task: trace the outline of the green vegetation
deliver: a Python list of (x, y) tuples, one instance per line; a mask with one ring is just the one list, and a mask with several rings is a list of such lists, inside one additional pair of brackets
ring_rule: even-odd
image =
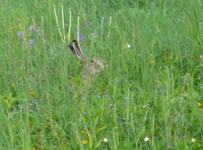
[[(172, 149), (203, 149), (203, 12), (203, 2), (199, 0), (107, 0), (100, 1), (90, 0), (83, 1), (79, 0), (58, 1), (54, 0), (38, 1), (18, 0), (0, 0), (0, 7), (0, 142), (0, 149), (36, 150), (41, 149), (98, 149), (102, 150), (107, 149), (117, 150), (132, 149)], [(89, 83), (85, 82), (82, 77), (81, 64), (68, 48), (68, 43), (73, 39), (78, 39), (77, 33), (80, 33), (80, 43), (86, 56), (103, 58), (108, 63), (108, 67), (93, 81)], [(77, 28), (79, 18), (79, 30)]]

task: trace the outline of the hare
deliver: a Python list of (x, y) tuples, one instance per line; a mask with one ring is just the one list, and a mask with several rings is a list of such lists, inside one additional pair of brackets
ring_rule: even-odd
[(94, 78), (102, 71), (106, 68), (106, 64), (102, 59), (98, 58), (93, 58), (89, 59), (84, 56), (82, 49), (81, 49), (79, 44), (77, 40), (72, 40), (72, 41), (69, 45), (69, 47), (73, 53), (74, 54), (76, 55), (78, 59), (82, 62), (83, 68), (82, 73), (83, 71), (83, 78), (84, 80), (88, 80), (92, 78)]

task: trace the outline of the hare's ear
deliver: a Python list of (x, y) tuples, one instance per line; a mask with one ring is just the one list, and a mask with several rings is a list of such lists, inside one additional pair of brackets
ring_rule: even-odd
[(69, 47), (73, 53), (77, 56), (78, 59), (82, 60), (84, 57), (82, 49), (81, 49), (77, 40), (73, 40), (69, 45)]

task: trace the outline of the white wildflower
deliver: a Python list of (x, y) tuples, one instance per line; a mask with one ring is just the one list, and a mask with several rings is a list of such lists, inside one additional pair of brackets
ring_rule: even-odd
[(129, 44), (127, 44), (127, 48), (131, 48), (131, 45)]
[(104, 143), (107, 143), (108, 141), (107, 137), (106, 139), (105, 137), (103, 140)]
[(149, 137), (145, 137), (144, 140), (144, 142), (148, 142), (150, 140)]
[(193, 137), (191, 140), (192, 143), (195, 143), (196, 141), (195, 137), (194, 139)]

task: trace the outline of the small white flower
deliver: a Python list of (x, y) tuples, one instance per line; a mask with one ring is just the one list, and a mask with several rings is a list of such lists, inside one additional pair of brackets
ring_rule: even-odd
[(144, 140), (146, 142), (150, 141), (149, 140), (149, 137), (145, 137)]
[(193, 137), (191, 140), (192, 143), (195, 143), (196, 141), (195, 137), (194, 139)]
[(107, 137), (106, 139), (105, 137), (103, 140), (104, 143), (107, 143), (108, 141)]
[(203, 61), (203, 55), (200, 55), (200, 61)]
[(127, 44), (127, 48), (131, 48), (131, 45), (129, 44)]

